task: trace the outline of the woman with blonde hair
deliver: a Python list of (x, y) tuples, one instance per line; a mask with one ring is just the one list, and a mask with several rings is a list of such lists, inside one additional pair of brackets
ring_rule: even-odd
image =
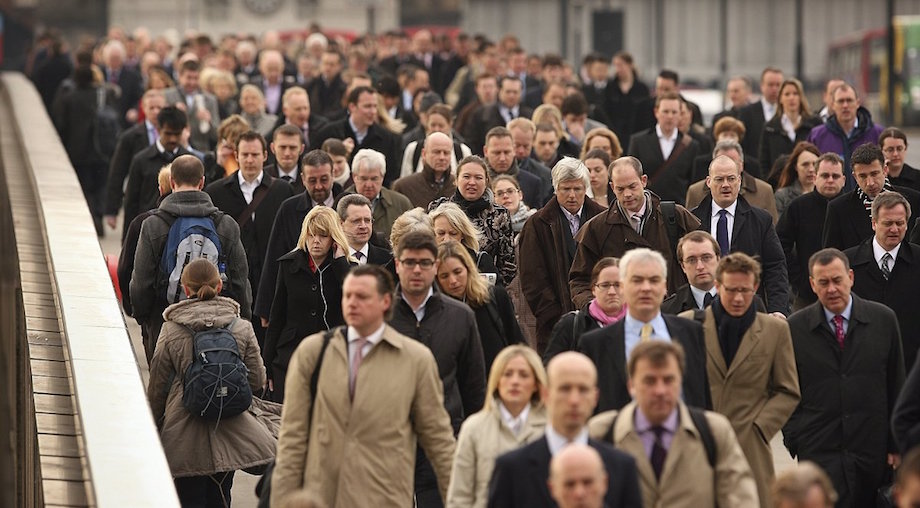
[(535, 441), (542, 436), (547, 422), (546, 410), (541, 401), (541, 392), (547, 387), (547, 377), (539, 357), (535, 351), (524, 345), (514, 345), (505, 348), (495, 357), (490, 370), (483, 409), (467, 418), (459, 432), (446, 504), (446, 508), (481, 508), (487, 506), (488, 483), (493, 471), (495, 460), (499, 455)]
[(263, 93), (259, 87), (251, 84), (246, 84), (241, 87), (239, 98), (240, 115), (251, 125), (253, 130), (263, 135), (266, 139), (270, 139), (278, 119), (276, 115), (267, 113), (265, 107), (265, 98)]
[(309, 212), (303, 222), (302, 230), (295, 249), (279, 258), (278, 274), (265, 341), (263, 356), (268, 374), (268, 386), (272, 401), (283, 402), (285, 376), (291, 356), (301, 340), (309, 335), (344, 324), (341, 305), (343, 282), (355, 259), (346, 256), (349, 251), (347, 241), (338, 216), (333, 209), (323, 206), (316, 206)]
[(557, 153), (559, 158), (566, 156), (577, 157), (579, 152), (578, 146), (564, 128), (561, 110), (554, 105), (550, 104), (542, 104), (535, 109), (532, 115), (532, 120), (535, 125), (548, 124), (553, 126), (559, 140), (559, 144), (557, 148)]
[[(485, 160), (474, 155), (465, 158), (458, 163), (457, 176), (457, 190), (453, 196), (439, 198), (429, 203), (428, 210), (432, 211), (444, 203), (450, 202), (456, 204), (478, 230), (479, 247), (473, 251), (482, 250), (490, 255), (497, 270), (499, 283), (503, 285), (510, 284), (517, 272), (513, 243), (514, 233), (511, 224), (511, 216), (505, 208), (495, 203), (490, 186), (489, 171)], [(480, 270), (485, 272), (481, 264)]]
[(222, 418), (216, 423), (188, 411), (183, 403), (185, 373), (192, 363), (194, 333), (217, 327), (227, 329), (236, 340), (238, 352), (248, 371), (247, 380), (253, 393), (257, 393), (264, 385), (265, 373), (257, 340), (250, 322), (241, 318), (239, 305), (233, 300), (219, 295), (222, 283), (217, 267), (206, 259), (199, 258), (189, 263), (184, 269), (180, 280), (188, 299), (169, 306), (164, 313), (165, 319), (150, 366), (150, 378), (147, 392), (149, 401), (182, 506), (230, 506), (230, 492), (235, 471), (265, 465), (275, 457), (276, 440), (270, 430), (258, 417), (261, 411), (254, 406), (238, 415)]
[(607, 153), (611, 160), (615, 160), (623, 154), (622, 146), (616, 134), (608, 128), (596, 128), (591, 130), (587, 133), (581, 150), (580, 159), (583, 161), (587, 153), (595, 149), (600, 149)]
[(790, 154), (797, 143), (807, 140), (809, 134), (812, 128), (821, 123), (820, 117), (812, 114), (801, 82), (793, 78), (787, 78), (781, 85), (775, 115), (765, 123), (761, 136), (760, 145), (759, 162), (763, 171), (770, 171), (776, 161), (781, 155)]
[(473, 309), (477, 322), (486, 367), (487, 371), (499, 351), (506, 346), (525, 342), (516, 318), (514, 306), (504, 287), (489, 284), (480, 274), (466, 247), (454, 240), (448, 240), (439, 244), (438, 253), (439, 264), (436, 279), (441, 290), (452, 297), (464, 302)]
[(433, 209), (429, 214), (438, 244), (453, 240), (464, 246), (475, 263), (480, 274), (493, 283), (498, 282), (497, 271), (492, 256), (487, 252), (480, 250), (481, 245), (480, 241), (481, 231), (476, 227), (459, 206), (454, 203), (446, 202)]

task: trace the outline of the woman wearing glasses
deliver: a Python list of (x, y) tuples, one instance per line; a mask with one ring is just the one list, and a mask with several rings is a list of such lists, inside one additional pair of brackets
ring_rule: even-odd
[(523, 195), (518, 181), (514, 176), (506, 175), (498, 175), (492, 182), (492, 190), (495, 197), (495, 201), (506, 208), (511, 215), (512, 229), (515, 235), (519, 234), (525, 223), (537, 210), (528, 207), (523, 201)]
[(567, 313), (559, 321), (553, 329), (550, 342), (543, 356), (544, 363), (548, 363), (554, 356), (560, 353), (577, 349), (578, 340), (586, 332), (615, 323), (625, 316), (627, 308), (620, 295), (620, 274), (618, 266), (619, 259), (614, 257), (604, 257), (597, 262), (592, 270), (591, 279), (592, 293), (594, 297), (585, 308)]

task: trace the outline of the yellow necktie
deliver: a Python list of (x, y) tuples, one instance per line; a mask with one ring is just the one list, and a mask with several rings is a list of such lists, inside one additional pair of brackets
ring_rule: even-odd
[(640, 331), (640, 343), (649, 342), (652, 332), (652, 328), (651, 324), (644, 324)]

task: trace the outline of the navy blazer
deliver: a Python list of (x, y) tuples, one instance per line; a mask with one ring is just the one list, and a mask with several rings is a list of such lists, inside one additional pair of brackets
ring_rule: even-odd
[[(750, 205), (742, 196), (738, 196), (731, 238), (730, 252), (742, 252), (754, 257), (758, 257), (762, 267), (762, 281), (758, 292), (765, 301), (768, 312), (780, 312), (787, 316), (790, 312), (790, 288), (785, 255), (774, 226), (772, 216), (764, 210)], [(712, 222), (712, 196), (707, 196), (692, 212), (701, 222), (699, 229), (710, 233)]]
[[(550, 508), (558, 506), (550, 495), (547, 483), (550, 462), (552, 457), (547, 441), (545, 437), (498, 457), (489, 483), (488, 496), (488, 508), (535, 508)], [(630, 455), (615, 449), (608, 444), (590, 439), (588, 444), (599, 453), (604, 463), (608, 476), (608, 487), (605, 499), (605, 506), (623, 508), (641, 508), (642, 504), (635, 461)]]
[[(604, 411), (620, 409), (632, 400), (627, 387), (628, 374), (625, 347), (625, 319), (621, 319), (611, 325), (585, 333), (578, 342), (578, 350), (592, 359), (598, 371), (599, 400), (595, 411), (599, 413)], [(685, 354), (685, 372), (683, 378), (683, 398), (685, 403), (690, 406), (711, 410), (712, 405), (706, 365), (706, 352), (702, 325), (698, 322), (674, 316), (662, 314), (670, 336), (683, 347)]]

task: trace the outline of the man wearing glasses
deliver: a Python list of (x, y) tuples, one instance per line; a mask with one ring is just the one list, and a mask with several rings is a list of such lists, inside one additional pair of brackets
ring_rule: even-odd
[(732, 252), (742, 252), (760, 259), (763, 266), (763, 286), (759, 294), (763, 297), (768, 311), (778, 317), (784, 317), (789, 314), (789, 285), (785, 257), (770, 214), (764, 210), (750, 205), (739, 193), (741, 185), (741, 171), (739, 165), (729, 157), (720, 154), (710, 165), (707, 183), (711, 193), (692, 212), (701, 222), (699, 229), (710, 233), (717, 240), (722, 258)]
[[(761, 275), (760, 263), (747, 254), (736, 252), (723, 257), (718, 263), (715, 274), (717, 296), (705, 313), (703, 328), (707, 353), (707, 372), (714, 410), (726, 416), (732, 424), (742, 449), (754, 474), (762, 507), (771, 505), (769, 494), (774, 475), (770, 441), (792, 414), (800, 399), (800, 393), (794, 353), (789, 327), (784, 320), (758, 312), (753, 304)], [(687, 311), (680, 317), (693, 318), (695, 312)]]
[(355, 184), (345, 190), (345, 193), (359, 193), (371, 201), (374, 232), (381, 234), (388, 238), (393, 224), (400, 215), (413, 207), (408, 198), (398, 192), (388, 189), (383, 186), (387, 169), (387, 163), (384, 153), (371, 149), (361, 149), (355, 155), (352, 161), (352, 173)]
[(892, 127), (884, 129), (879, 137), (879, 144), (882, 149), (888, 169), (888, 176), (892, 185), (906, 187), (916, 191), (920, 191), (920, 171), (910, 166), (905, 162), (908, 145), (905, 133), (899, 129)]
[[(396, 291), (394, 311), (389, 323), (395, 330), (426, 345), (434, 355), (443, 385), (445, 407), (450, 416), (455, 436), (464, 419), (481, 409), (484, 401), (485, 383), (484, 357), (474, 313), (467, 305), (435, 290), (433, 284), (437, 271), (437, 245), (433, 230), (417, 229), (404, 234), (395, 247), (394, 258), (399, 281)], [(419, 449), (416, 465), (415, 488), (417, 507), (440, 506), (441, 498), (434, 472), (423, 452)]]

